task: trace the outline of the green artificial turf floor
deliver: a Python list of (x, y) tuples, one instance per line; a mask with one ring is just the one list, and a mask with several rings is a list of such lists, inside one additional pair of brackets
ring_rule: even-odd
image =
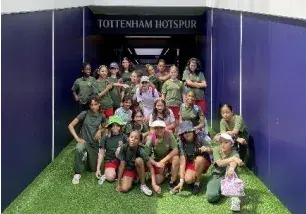
[[(38, 214), (42, 213), (46, 214), (65, 213), (85, 214), (93, 213), (98, 214), (102, 213), (117, 214), (126, 213), (135, 214), (140, 213), (147, 214), (152, 213), (169, 214), (198, 213), (221, 214), (232, 213), (229, 208), (230, 204), (230, 199), (224, 198), (215, 205), (207, 203), (205, 196), (205, 189), (209, 174), (202, 177), (202, 190), (200, 195), (196, 196), (192, 195), (190, 190), (187, 186), (182, 193), (175, 195), (169, 193), (167, 184), (163, 186), (163, 192), (160, 196), (155, 195), (151, 197), (146, 196), (140, 192), (138, 184), (128, 193), (117, 193), (115, 190), (115, 184), (106, 182), (101, 186), (98, 185), (94, 173), (83, 173), (79, 185), (72, 185), (72, 174), (74, 147), (74, 143), (70, 143), (60, 154), (12, 203), (4, 212), (6, 214), (12, 213), (13, 214)], [(246, 196), (242, 198), (241, 209), (241, 213), (250, 213), (254, 214), (258, 213), (267, 214), (281, 214), (290, 213), (271, 193), (261, 182), (256, 176), (252, 174), (249, 170), (242, 168), (239, 173), (240, 177), (245, 181), (246, 190), (245, 188)]]

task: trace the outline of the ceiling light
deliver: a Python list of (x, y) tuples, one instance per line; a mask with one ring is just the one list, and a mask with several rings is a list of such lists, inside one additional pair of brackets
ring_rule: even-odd
[(170, 36), (125, 36), (125, 38), (136, 39), (147, 39), (145, 38), (152, 39), (168, 39), (172, 37)]
[(161, 54), (163, 50), (162, 48), (152, 48), (148, 49), (144, 48), (136, 48), (134, 49), (137, 55), (161, 55)]

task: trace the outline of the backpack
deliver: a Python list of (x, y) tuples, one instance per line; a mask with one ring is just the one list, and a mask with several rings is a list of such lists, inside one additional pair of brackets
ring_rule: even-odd
[[(198, 106), (194, 104), (193, 106), (193, 110), (192, 108), (194, 114), (197, 115), (199, 110), (200, 110), (199, 106)], [(184, 103), (183, 103), (180, 108), (180, 112), (182, 110), (185, 110), (186, 107)]]
[[(152, 97), (155, 97), (154, 91), (155, 93), (155, 87), (153, 83), (151, 86), (148, 87), (151, 87), (152, 91), (151, 89)], [(140, 96), (142, 96), (142, 90), (140, 89), (139, 88), (140, 92)]]

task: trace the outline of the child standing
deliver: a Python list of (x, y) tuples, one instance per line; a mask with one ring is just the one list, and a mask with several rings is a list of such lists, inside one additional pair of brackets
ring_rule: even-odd
[(170, 76), (171, 78), (165, 82), (162, 88), (162, 97), (166, 100), (166, 104), (172, 111), (175, 117), (176, 121), (180, 120), (179, 119), (179, 114), (180, 106), (183, 102), (183, 98), (182, 95), (184, 91), (184, 86), (182, 81), (178, 80), (178, 68), (174, 65), (170, 67)]
[(77, 79), (74, 83), (72, 87), (72, 90), (74, 98), (75, 101), (78, 102), (78, 112), (81, 112), (89, 109), (89, 106), (87, 105), (88, 99), (92, 94), (93, 96), (93, 85), (95, 81), (95, 79), (94, 78), (90, 76), (91, 72), (91, 67), (89, 63), (83, 63), (81, 71), (82, 73), (82, 77)]
[[(213, 149), (213, 156), (215, 161), (214, 166), (212, 170), (212, 176), (210, 180), (207, 185), (206, 196), (207, 200), (211, 203), (216, 202), (221, 198), (221, 180), (225, 177), (232, 177), (236, 170), (237, 166), (241, 166), (243, 163), (238, 154), (236, 150), (232, 150), (232, 146), (234, 145), (234, 141), (230, 135), (226, 133), (222, 133), (219, 142), (221, 144)], [(236, 211), (240, 211), (240, 199), (236, 197), (232, 197), (231, 210)]]
[(131, 98), (129, 97), (124, 97), (122, 103), (123, 101), (123, 103), (122, 107), (118, 108), (115, 112), (115, 115), (117, 115), (122, 118), (122, 119), (125, 124), (129, 123), (132, 119), (132, 110), (130, 110), (131, 104)]
[(160, 91), (165, 81), (167, 81), (170, 77), (169, 73), (166, 70), (166, 64), (165, 60), (161, 59), (158, 61), (157, 68), (158, 72), (156, 73), (156, 77), (158, 78), (160, 82), (160, 87), (159, 89)]
[(134, 67), (131, 61), (126, 57), (124, 57), (122, 61), (122, 67), (121, 74), (121, 78), (119, 83), (121, 83), (125, 84), (130, 85), (131, 81), (131, 72), (135, 69), (132, 67)]
[(134, 180), (139, 176), (141, 185), (140, 186), (140, 190), (145, 194), (150, 196), (153, 193), (145, 183), (145, 166), (148, 162), (149, 158), (144, 149), (139, 145), (142, 141), (142, 134), (138, 131), (132, 131), (129, 136), (128, 143), (122, 147), (119, 153), (118, 158), (120, 162), (118, 173), (117, 185), (116, 186), (116, 191), (121, 192), (128, 192), (131, 188)]
[(94, 86), (94, 93), (97, 94), (100, 99), (101, 109), (101, 113), (104, 114), (107, 119), (111, 116), (113, 115), (113, 102), (110, 95), (109, 91), (113, 88), (113, 84), (111, 83), (107, 80), (108, 70), (107, 66), (103, 65), (101, 65), (98, 69), (97, 75), (98, 73), (98, 78)]
[(192, 122), (188, 121), (184, 121), (184, 122), (180, 124), (178, 131), (180, 142), (179, 141), (180, 155), (180, 183), (174, 188), (174, 192), (177, 190), (181, 191), (181, 190), (185, 181), (188, 184), (193, 184), (193, 194), (198, 194), (200, 191), (200, 180), (203, 173), (206, 173), (211, 163), (210, 153), (212, 150), (209, 143), (199, 136), (195, 132)]
[(205, 96), (205, 92), (204, 90), (207, 86), (204, 75), (201, 71), (200, 63), (198, 59), (194, 58), (191, 58), (187, 63), (186, 70), (184, 71), (182, 80), (184, 81), (186, 86), (188, 90), (192, 90), (194, 92), (195, 96), (195, 104), (199, 106), (202, 110), (202, 111), (205, 115), (207, 111), (207, 107), (206, 102), (204, 96)]
[(119, 67), (117, 63), (116, 62), (112, 62), (110, 65), (110, 76), (108, 79), (108, 80), (111, 84), (112, 82), (114, 87), (109, 91), (111, 97), (113, 102), (113, 109), (115, 110), (120, 107), (121, 103), (121, 88), (123, 88), (125, 89), (129, 87), (129, 85), (125, 84), (121, 84), (117, 81), (119, 81), (118, 75), (119, 77)]
[(147, 73), (148, 73), (149, 81), (153, 84), (155, 88), (159, 91), (161, 90), (160, 82), (158, 78), (155, 75), (155, 71), (153, 66), (149, 64), (147, 64), (145, 68)]
[(143, 110), (145, 118), (145, 121), (148, 122), (150, 114), (153, 112), (154, 104), (155, 101), (158, 97), (159, 99), (158, 91), (150, 86), (149, 85), (149, 78), (146, 76), (142, 76), (141, 79), (141, 85), (136, 90), (136, 94), (137, 102), (138, 102), (141, 109)]
[[(122, 133), (122, 128), (124, 124), (122, 120), (119, 116), (115, 115), (110, 117), (108, 123), (106, 127), (110, 129), (111, 130), (107, 133), (111, 133), (109, 135), (105, 135), (100, 142), (100, 146), (96, 170), (96, 177), (102, 179), (100, 178), (105, 179), (111, 182), (115, 180), (116, 176), (116, 171), (118, 167), (119, 163), (118, 159), (116, 158), (120, 149), (123, 145), (127, 143), (127, 136)], [(104, 167), (104, 174), (102, 177), (101, 170), (101, 164), (104, 159), (105, 164)]]
[(128, 88), (125, 89), (122, 94), (122, 100), (124, 96), (125, 97), (130, 97), (131, 99), (132, 105), (131, 109), (132, 111), (139, 106), (138, 105), (138, 104), (136, 96), (136, 91), (139, 86), (140, 76), (140, 72), (138, 71), (133, 71), (131, 74), (131, 82)]
[(170, 168), (171, 173), (171, 177), (169, 185), (169, 188), (172, 189), (176, 186), (175, 181), (176, 183), (177, 176), (179, 169), (179, 158), (178, 156), (179, 152), (177, 142), (174, 136), (171, 132), (167, 132), (165, 129), (166, 125), (164, 121), (157, 120), (152, 123), (151, 129), (152, 127), (153, 131), (147, 138), (146, 141), (146, 151), (148, 155), (149, 153), (150, 159), (149, 168), (151, 173), (152, 185), (153, 189), (159, 194), (161, 190), (159, 185), (164, 181), (166, 174)]
[[(72, 182), (74, 184), (78, 184), (81, 177), (81, 173), (85, 170), (87, 164), (91, 171), (95, 171), (97, 164), (96, 160), (98, 156), (99, 144), (98, 142), (101, 137), (102, 131), (105, 124), (106, 119), (103, 115), (99, 114), (99, 110), (100, 104), (98, 98), (93, 96), (88, 98), (88, 102), (90, 110), (86, 111), (82, 111), (69, 125), (68, 128), (77, 143), (76, 145), (74, 169), (74, 176)], [(76, 132), (74, 127), (80, 122), (83, 122), (79, 136)]]

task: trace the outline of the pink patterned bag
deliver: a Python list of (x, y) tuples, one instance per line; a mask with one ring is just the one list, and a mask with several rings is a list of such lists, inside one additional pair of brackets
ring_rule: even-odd
[(221, 180), (221, 194), (225, 196), (234, 197), (240, 197), (245, 195), (244, 190), (244, 182), (240, 179), (238, 177), (236, 173), (234, 172), (233, 176), (230, 178), (226, 177), (226, 178)]

